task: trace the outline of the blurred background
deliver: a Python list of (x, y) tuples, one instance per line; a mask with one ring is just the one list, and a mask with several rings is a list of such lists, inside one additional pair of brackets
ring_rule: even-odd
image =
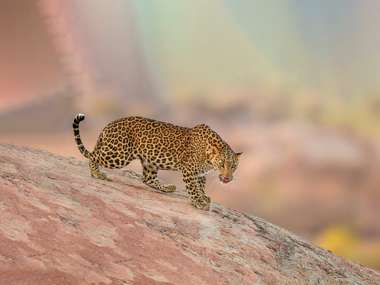
[[(369, 0), (302, 1), (292, 0), (202, 0), (198, 1), (130, 0), (0, 0), (0, 142), (31, 146), (67, 156), (81, 157), (74, 143), (71, 126), (74, 115), (78, 112), (86, 113), (87, 119), (81, 125), (82, 140), (90, 150), (106, 122), (123, 116), (142, 115), (190, 127), (200, 122), (207, 123), (223, 137), (235, 150), (244, 152), (235, 180), (227, 185), (221, 185), (212, 174), (208, 181), (207, 190), (215, 201), (250, 214), (257, 215), (291, 230), (336, 253), (380, 270), (380, 82), (380, 2)], [(182, 183), (178, 173), (163, 173), (162, 178)], [(138, 162), (130, 167), (139, 169)]]

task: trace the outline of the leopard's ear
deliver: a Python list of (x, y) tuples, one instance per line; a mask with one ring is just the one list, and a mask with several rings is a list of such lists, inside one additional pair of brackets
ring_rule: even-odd
[(239, 160), (240, 156), (244, 153), (243, 152), (239, 152), (237, 153), (236, 154), (236, 155)]

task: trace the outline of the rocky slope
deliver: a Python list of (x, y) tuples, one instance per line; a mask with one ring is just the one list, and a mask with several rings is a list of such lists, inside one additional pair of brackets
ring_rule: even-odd
[(190, 206), (183, 189), (171, 194), (161, 194), (146, 188), (134, 173), (123, 171), (109, 171), (112, 182), (90, 179), (86, 161), (60, 157), (46, 152), (0, 144), (0, 285), (27, 284), (143, 284), (239, 284), (380, 284), (380, 273), (345, 260), (304, 241), (296, 236), (259, 218), (250, 216), (216, 205), (209, 212), (199, 211)]

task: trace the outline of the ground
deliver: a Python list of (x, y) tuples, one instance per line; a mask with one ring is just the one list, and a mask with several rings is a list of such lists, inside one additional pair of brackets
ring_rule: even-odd
[(114, 181), (110, 182), (90, 178), (87, 161), (58, 156), (42, 151), (8, 145), (0, 145), (0, 284), (14, 285), (23, 284), (142, 284), (242, 284), (380, 284), (380, 274), (376, 271), (348, 261), (303, 240), (287, 231), (258, 218), (214, 204), (209, 212), (197, 210), (190, 205), (183, 190), (179, 189), (176, 193), (164, 194), (147, 189), (133, 172), (115, 170), (107, 172)]

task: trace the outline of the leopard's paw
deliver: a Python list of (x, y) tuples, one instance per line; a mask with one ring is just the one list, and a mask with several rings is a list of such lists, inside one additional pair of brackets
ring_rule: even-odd
[(166, 193), (170, 193), (176, 191), (176, 186), (171, 184), (167, 185), (165, 185), (161, 191)]
[(91, 176), (97, 179), (99, 179), (107, 181), (112, 181), (111, 179), (106, 176), (107, 175), (101, 172), (96, 172), (98, 173), (91, 173)]
[(203, 199), (206, 203), (210, 204), (211, 202), (211, 198), (209, 196), (205, 195), (200, 199)]
[(209, 199), (205, 199), (204, 197), (199, 198), (201, 199), (194, 200), (191, 202), (192, 206), (193, 206), (198, 209), (208, 211), (210, 210), (210, 201), (211, 201), (209, 197), (205, 196), (206, 197)]

